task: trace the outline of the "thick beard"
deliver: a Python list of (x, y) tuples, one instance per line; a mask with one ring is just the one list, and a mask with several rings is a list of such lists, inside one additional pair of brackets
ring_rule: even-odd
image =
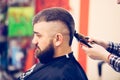
[(42, 51), (38, 51), (39, 53), (38, 52), (36, 56), (40, 61), (40, 62), (44, 64), (52, 61), (53, 60), (54, 52), (54, 47), (52, 43), (52, 42)]

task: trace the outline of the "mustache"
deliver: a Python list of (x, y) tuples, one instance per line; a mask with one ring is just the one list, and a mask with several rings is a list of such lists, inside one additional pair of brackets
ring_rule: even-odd
[(33, 48), (35, 52), (36, 49), (40, 49), (41, 48), (37, 45), (39, 44), (32, 44), (32, 48)]
[(36, 48), (40, 49), (38, 45), (38, 44), (39, 43), (35, 44), (35, 49), (38, 49)]

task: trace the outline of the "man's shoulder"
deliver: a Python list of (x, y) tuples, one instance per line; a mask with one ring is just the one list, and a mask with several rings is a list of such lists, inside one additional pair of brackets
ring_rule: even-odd
[(57, 71), (63, 71), (64, 72), (69, 70), (70, 71), (78, 71), (78, 69), (82, 69), (83, 68), (79, 67), (80, 65), (74, 58), (74, 60), (70, 58), (66, 58), (62, 59), (56, 62), (49, 66), (52, 68), (54, 67), (54, 69), (60, 69)]

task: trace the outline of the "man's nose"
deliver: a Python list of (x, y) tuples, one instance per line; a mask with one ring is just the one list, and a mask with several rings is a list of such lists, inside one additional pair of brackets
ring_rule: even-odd
[(35, 44), (33, 45), (37, 44), (37, 39), (35, 38), (32, 39), (32, 44)]

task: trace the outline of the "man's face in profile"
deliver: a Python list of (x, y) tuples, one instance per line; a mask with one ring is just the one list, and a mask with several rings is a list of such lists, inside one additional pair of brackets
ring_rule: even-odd
[(32, 42), (35, 46), (36, 44), (35, 49), (35, 55), (38, 59), (39, 57), (40, 62), (46, 62), (51, 60), (52, 58), (53, 60), (54, 53), (54, 49), (53, 40), (51, 36), (49, 35), (51, 31), (47, 28), (47, 27), (51, 26), (46, 22), (39, 22), (41, 23), (36, 23), (34, 26), (34, 36)]

